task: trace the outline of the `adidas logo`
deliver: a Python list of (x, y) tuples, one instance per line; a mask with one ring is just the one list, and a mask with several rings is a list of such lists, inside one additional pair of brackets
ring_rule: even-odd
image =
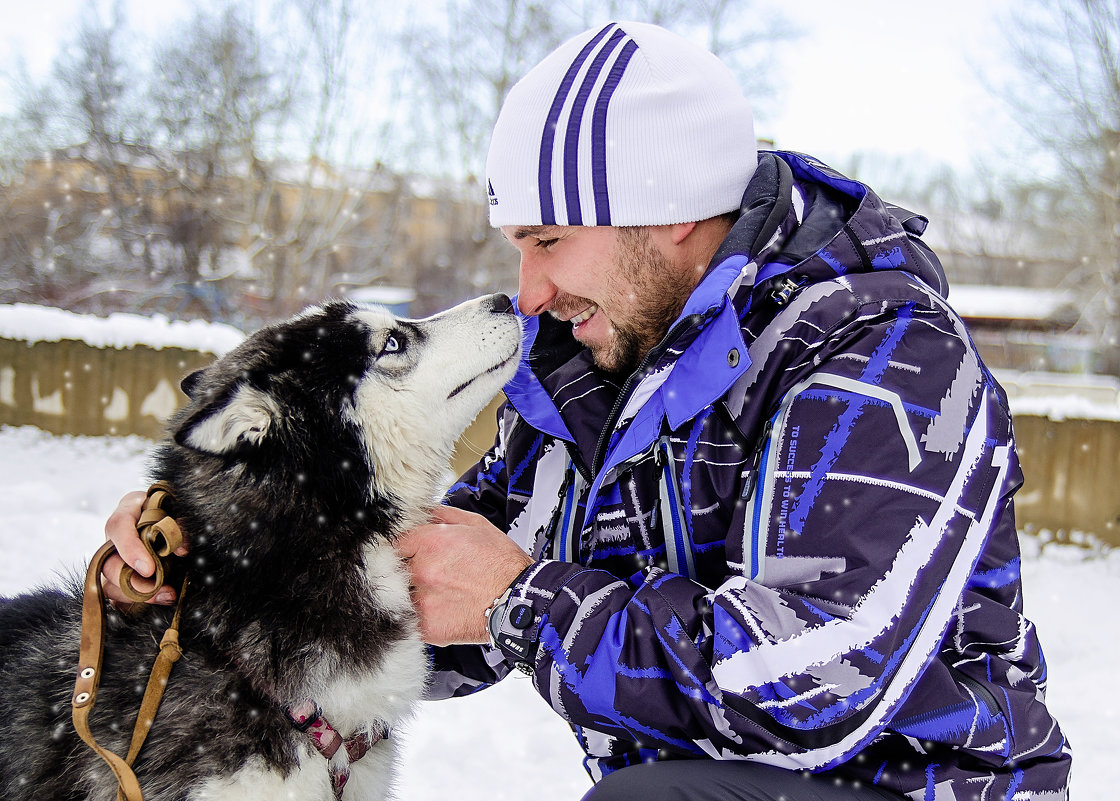
[(498, 204), (498, 200), (493, 188), (492, 182), (488, 181), (488, 194), (489, 204), (493, 206)]

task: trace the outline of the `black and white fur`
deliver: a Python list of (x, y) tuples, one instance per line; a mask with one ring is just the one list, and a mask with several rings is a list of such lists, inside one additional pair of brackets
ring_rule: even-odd
[[(514, 372), (520, 355), (520, 326), (506, 297), (493, 295), (423, 320), (401, 320), (384, 311), (336, 301), (255, 333), (226, 356), (183, 381), (189, 401), (171, 423), (171, 438), (154, 453), (152, 475), (174, 485), (176, 517), (190, 540), (190, 576), (180, 637), (186, 654), (176, 665), (151, 734), (134, 767), (148, 801), (291, 798), (333, 800), (327, 762), (285, 718), (278, 702), (311, 697), (343, 738), (380, 722), (392, 725), (406, 717), (425, 686), (426, 659), (410, 600), (407, 574), (391, 545), (393, 536), (424, 520), (445, 481), (449, 455), (459, 434)], [(69, 718), (80, 631), (80, 587), (43, 590), (0, 602), (0, 797), (7, 799), (113, 799), (116, 785), (109, 768), (77, 738)], [(93, 719), (93, 732), (102, 745), (124, 755), (147, 676), (171, 610), (153, 606), (132, 617), (113, 612), (107, 628), (104, 670)], [(395, 739), (390, 736), (353, 765), (344, 799), (382, 798), (389, 792)]]

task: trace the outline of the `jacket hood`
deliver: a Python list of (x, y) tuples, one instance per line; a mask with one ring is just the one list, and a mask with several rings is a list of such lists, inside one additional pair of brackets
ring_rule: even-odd
[(735, 255), (744, 256), (753, 266), (741, 283), (755, 294), (781, 275), (788, 275), (799, 287), (848, 274), (898, 269), (912, 274), (946, 298), (948, 289), (943, 269), (935, 254), (919, 239), (928, 222), (925, 218), (882, 200), (866, 185), (846, 177), (809, 156), (793, 152), (767, 151), (760, 153), (758, 167), (745, 192), (739, 218), (713, 259), (711, 270)]

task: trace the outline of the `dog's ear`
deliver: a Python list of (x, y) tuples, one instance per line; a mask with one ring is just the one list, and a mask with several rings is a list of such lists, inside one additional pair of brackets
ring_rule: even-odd
[(247, 384), (241, 383), (185, 419), (173, 436), (178, 444), (215, 455), (225, 455), (235, 450), (256, 445), (264, 439), (280, 414), (280, 408), (271, 397), (264, 392)]
[(195, 391), (205, 371), (204, 369), (200, 369), (191, 373), (182, 379), (180, 385), (181, 391), (190, 398), (193, 399), (195, 395)]

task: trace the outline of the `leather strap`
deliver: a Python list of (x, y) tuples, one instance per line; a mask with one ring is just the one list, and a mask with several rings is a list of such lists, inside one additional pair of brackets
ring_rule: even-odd
[[(104, 640), (104, 595), (100, 579), (105, 562), (117, 552), (112, 542), (106, 542), (95, 554), (87, 570), (83, 594), (82, 625), (78, 672), (72, 698), (72, 717), (75, 729), (83, 741), (109, 765), (118, 781), (118, 801), (143, 801), (142, 791), (131, 767), (151, 728), (172, 668), (182, 653), (178, 643), (178, 629), (187, 581), (184, 577), (173, 619), (160, 644), (160, 650), (153, 665), (135, 725), (128, 753), (124, 759), (99, 745), (91, 733), (90, 720), (101, 676)], [(121, 586), (124, 593), (136, 602), (148, 602), (163, 583), (170, 558), (182, 542), (181, 529), (161, 507), (170, 495), (170, 487), (163, 481), (150, 486), (137, 527), (141, 540), (156, 564), (155, 585), (150, 592), (139, 592), (132, 584), (133, 570), (122, 570)]]
[(122, 591), (135, 602), (147, 602), (165, 582), (165, 574), (170, 558), (183, 541), (182, 532), (175, 520), (163, 509), (163, 504), (171, 497), (171, 488), (167, 482), (160, 481), (152, 484), (142, 508), (137, 528), (141, 541), (155, 565), (155, 571), (152, 577), (155, 589), (145, 593), (136, 589), (132, 583), (135, 573), (128, 565), (122, 567), (120, 579)]

